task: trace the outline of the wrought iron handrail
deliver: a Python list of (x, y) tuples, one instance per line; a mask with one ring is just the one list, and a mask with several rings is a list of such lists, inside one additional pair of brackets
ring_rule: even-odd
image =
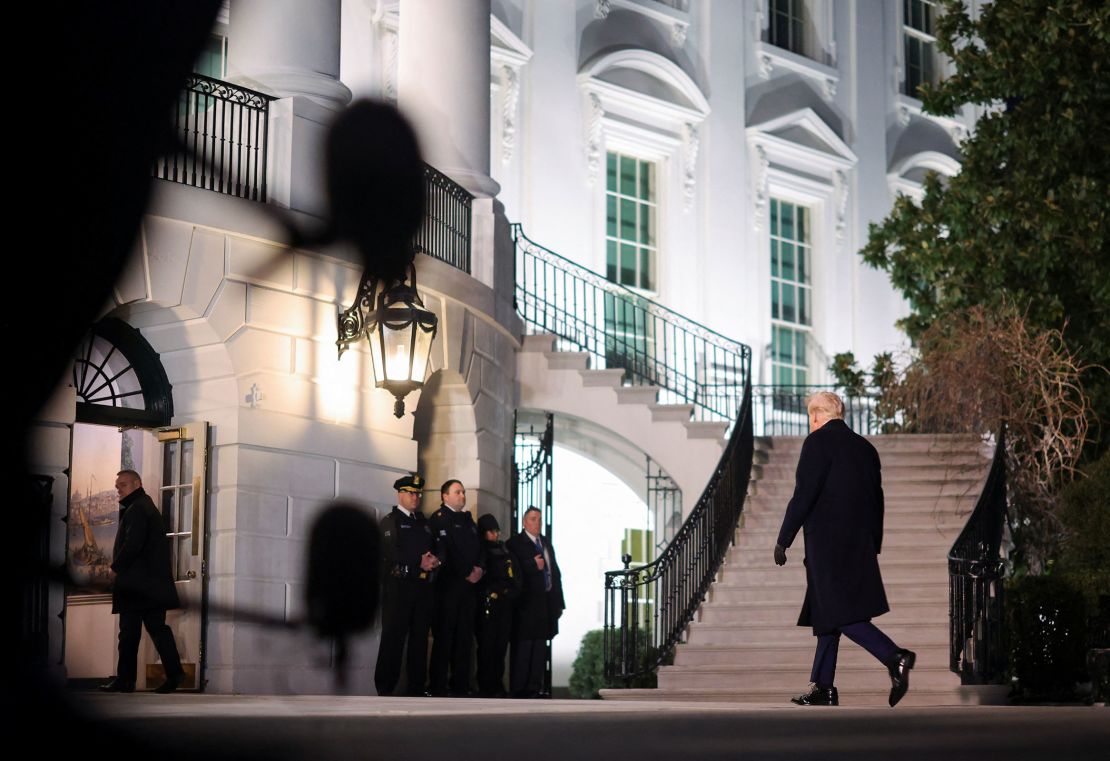
[(971, 515), (948, 554), (950, 603), (950, 670), (960, 675), (963, 684), (985, 684), (999, 682), (1004, 676), (1006, 657), (1003, 639), (1004, 589), (1003, 580), (1007, 563), (1000, 553), (1007, 509), (1005, 429), (1000, 429), (991, 468), (981, 494)]
[(175, 148), (157, 161), (153, 169), (154, 176), (175, 182), (261, 202), (267, 201), (267, 182), (268, 106), (274, 97), (200, 74), (192, 74), (186, 81), (178, 100), (174, 114)]
[(754, 385), (753, 390), (753, 415), (755, 436), (808, 436), (809, 426), (806, 405), (806, 397), (818, 391), (835, 391), (845, 404), (845, 420), (852, 429), (862, 435), (876, 435), (886, 432), (886, 426), (893, 421), (879, 405), (879, 394), (877, 388), (847, 389), (832, 385)]
[(533, 242), (525, 236), (519, 223), (512, 225), (512, 233), (516, 248), (516, 307), (530, 333), (554, 333), (563, 348), (589, 353), (592, 368), (624, 369), (624, 382), (633, 385), (651, 385), (659, 388), (658, 403), (693, 405), (693, 419), (731, 422), (737, 419), (742, 388), (749, 382), (751, 348), (726, 337), (626, 287), (613, 282)]
[(471, 268), (471, 211), (473, 196), (460, 185), (430, 165), (425, 165), (424, 174), (425, 196), (425, 211), (424, 220), (413, 242), (419, 251), (470, 274)]
[(753, 441), (750, 382), (746, 382), (736, 421), (727, 447), (698, 502), (671, 542), (655, 561), (641, 567), (605, 572), (604, 671), (607, 678), (627, 681), (655, 670), (669, 658), (706, 595), (734, 538), (747, 493), (753, 458)]

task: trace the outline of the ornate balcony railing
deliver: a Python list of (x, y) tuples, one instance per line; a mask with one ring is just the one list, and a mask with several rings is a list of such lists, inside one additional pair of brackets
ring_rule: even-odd
[(471, 270), (471, 207), (474, 196), (448, 177), (429, 165), (425, 165), (424, 177), (425, 183), (425, 214), (424, 221), (414, 241), (418, 250), (427, 255), (445, 262), (469, 274)]
[(992, 465), (983, 490), (972, 513), (948, 555), (950, 598), (950, 670), (960, 675), (963, 684), (981, 684), (998, 683), (1003, 679), (1006, 666), (1006, 656), (1004, 640), (1004, 579), (1006, 563), (1000, 552), (1007, 510), (1005, 430), (1000, 430)]
[(753, 389), (753, 415), (755, 436), (806, 436), (809, 432), (806, 398), (817, 391), (833, 391), (841, 397), (845, 405), (845, 421), (853, 430), (862, 435), (876, 435), (886, 432), (886, 425), (893, 420), (885, 415), (879, 405), (877, 392), (870, 390), (854, 392), (830, 385), (755, 385)]
[(156, 177), (225, 194), (262, 202), (267, 201), (267, 145), (269, 104), (274, 97), (226, 82), (194, 73), (187, 80), (178, 100), (174, 114), (175, 148), (156, 162), (153, 172)]
[(707, 593), (734, 538), (747, 493), (753, 458), (752, 400), (750, 383), (746, 385), (728, 445), (698, 502), (672, 540), (655, 561), (641, 567), (607, 572), (605, 576), (605, 605), (604, 648), (606, 677), (627, 682), (654, 670), (669, 659)]
[(516, 246), (516, 306), (529, 332), (555, 334), (559, 348), (589, 353), (592, 369), (623, 369), (625, 384), (657, 386), (659, 404), (692, 404), (694, 420), (736, 421), (741, 397), (750, 375), (751, 351), (748, 346), (727, 338), (623, 286), (617, 284), (534, 243), (524, 235), (518, 223), (511, 228)]

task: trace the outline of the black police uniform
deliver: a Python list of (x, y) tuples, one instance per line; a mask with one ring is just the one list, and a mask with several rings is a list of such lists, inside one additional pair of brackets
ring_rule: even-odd
[(436, 604), (433, 631), (434, 637), (430, 667), (430, 689), (433, 695), (447, 694), (449, 686), (452, 695), (469, 695), (477, 587), (466, 579), (480, 562), (480, 543), (476, 527), (470, 513), (466, 511), (455, 511), (444, 504), (430, 519), (436, 544), (436, 553), (442, 563), (435, 587)]
[(407, 641), (406, 673), (409, 694), (423, 694), (426, 678), (427, 640), (433, 605), (433, 584), (435, 572), (421, 570), (421, 558), (425, 553), (434, 551), (433, 535), (428, 522), (418, 510), (410, 517), (396, 506), (381, 522), (384, 564), (383, 571), (383, 617), (381, 637), (375, 672), (375, 686), (379, 695), (391, 695), (400, 677), (402, 652)]
[(484, 697), (504, 697), (506, 693), (503, 680), (506, 654), (512, 627), (512, 600), (520, 593), (521, 579), (511, 554), (502, 541), (483, 541), (483, 564), (484, 574), (478, 585), (478, 608), (477, 627), (479, 692)]

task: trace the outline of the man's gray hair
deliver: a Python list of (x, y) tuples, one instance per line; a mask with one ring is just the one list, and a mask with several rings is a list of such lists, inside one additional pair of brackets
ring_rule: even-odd
[(843, 419), (845, 410), (844, 404), (842, 400), (836, 393), (829, 391), (818, 391), (808, 396), (806, 400), (806, 406), (807, 412), (814, 409), (824, 412), (832, 419)]

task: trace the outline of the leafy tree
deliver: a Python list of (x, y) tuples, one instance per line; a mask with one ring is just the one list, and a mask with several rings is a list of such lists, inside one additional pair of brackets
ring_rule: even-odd
[[(911, 313), (899, 324), (915, 342), (929, 326), (969, 306), (995, 307), (1006, 301), (1022, 309), (1033, 328), (1064, 329), (1067, 345), (1086, 363), (1105, 362), (1110, 355), (1110, 255), (1107, 232), (1110, 201), (1110, 7), (1102, 0), (1009, 0), (987, 4), (974, 20), (961, 0), (946, 0), (937, 24), (938, 48), (955, 62), (956, 73), (938, 85), (919, 89), (926, 112), (950, 116), (963, 103), (979, 104), (987, 109), (971, 136), (962, 143), (962, 170), (945, 185), (935, 174), (927, 177), (921, 207), (901, 196), (884, 222), (873, 226), (862, 257), (872, 266), (886, 270), (911, 305)], [(1110, 420), (1110, 374), (1093, 367), (1083, 377), (1100, 418)]]

